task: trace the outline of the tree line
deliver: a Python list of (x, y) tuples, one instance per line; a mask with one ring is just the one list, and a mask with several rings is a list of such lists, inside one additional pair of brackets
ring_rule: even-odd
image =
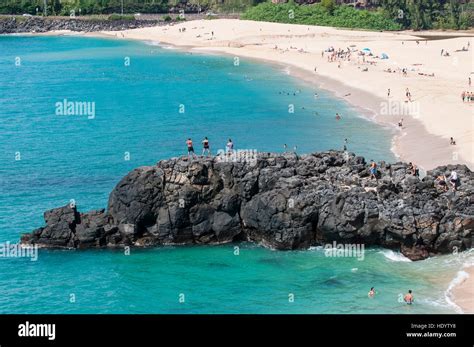
[[(376, 19), (378, 24), (373, 27), (386, 26), (385, 30), (392, 30), (396, 28), (420, 30), (425, 29), (466, 29), (474, 26), (474, 3), (468, 0), (371, 0), (372, 8), (368, 10), (364, 9), (356, 10), (370, 14), (371, 19)], [(47, 14), (52, 15), (68, 15), (73, 11), (78, 15), (105, 14), (120, 13), (123, 5), (124, 13), (167, 13), (173, 8), (182, 8), (189, 12), (205, 11), (212, 9), (248, 11), (246, 17), (258, 20), (264, 20), (273, 16), (273, 6), (277, 7), (285, 4), (270, 4), (269, 0), (265, 3), (258, 5), (263, 0), (47, 0)], [(369, 17), (347, 10), (342, 10), (347, 5), (338, 5), (339, 1), (333, 0), (297, 0), (297, 4), (293, 0), (289, 0), (286, 5), (298, 8), (298, 13), (303, 13), (307, 16), (314, 12), (313, 19), (305, 19), (306, 23), (326, 25), (331, 24), (341, 24), (347, 27), (354, 25), (352, 23), (344, 25), (344, 21), (353, 21)], [(0, 4), (0, 14), (40, 14), (44, 12), (45, 0), (2, 0)], [(320, 11), (319, 7), (325, 8), (327, 15)], [(254, 5), (261, 6), (256, 11)], [(315, 4), (307, 4), (315, 1), (319, 2)], [(330, 17), (337, 15), (337, 19)]]
[(386, 11), (387, 15), (393, 18), (405, 28), (417, 30), (437, 28), (444, 29), (466, 29), (473, 26), (473, 20), (474, 4), (459, 0), (379, 0), (380, 6)]

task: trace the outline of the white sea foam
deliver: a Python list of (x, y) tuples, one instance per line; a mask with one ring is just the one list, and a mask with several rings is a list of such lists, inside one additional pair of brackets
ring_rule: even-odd
[(453, 296), (452, 291), (455, 287), (463, 282), (468, 278), (469, 278), (469, 274), (465, 271), (463, 270), (459, 270), (453, 280), (450, 283), (446, 291), (445, 292), (445, 299), (448, 303), (449, 305), (453, 306), (457, 313), (463, 313), (462, 309), (453, 301)]
[(290, 75), (291, 73), (291, 71), (289, 67), (285, 67), (284, 69), (283, 67), (283, 71), (282, 69), (283, 73), (285, 73), (286, 75)]
[(399, 252), (395, 252), (391, 250), (385, 250), (378, 252), (380, 253), (386, 257), (388, 259), (392, 261), (399, 262), (411, 262), (411, 260), (400, 253)]
[(152, 46), (162, 46), (162, 44), (158, 41), (148, 40), (150, 41), (145, 41), (145, 44)]

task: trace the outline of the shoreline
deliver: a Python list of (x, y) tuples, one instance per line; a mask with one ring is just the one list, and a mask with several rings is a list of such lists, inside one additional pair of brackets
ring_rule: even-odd
[(465, 314), (474, 314), (474, 266), (470, 266), (462, 269), (457, 273), (455, 278), (452, 281), (448, 289), (447, 300), (453, 301), (456, 306)]

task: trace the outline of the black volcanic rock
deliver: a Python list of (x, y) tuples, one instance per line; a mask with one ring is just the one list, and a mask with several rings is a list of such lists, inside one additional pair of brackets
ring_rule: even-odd
[(4, 34), (23, 33), (27, 32), (32, 33), (41, 33), (58, 30), (65, 30), (86, 32), (105, 31), (115, 31), (155, 26), (163, 23), (156, 20), (116, 20), (98, 19), (68, 18), (46, 17), (46, 18), (35, 16), (34, 17), (0, 16), (0, 34)]
[[(366, 246), (377, 245), (399, 250), (413, 260), (423, 259), (431, 255), (472, 248), (474, 224), (474, 175), (466, 166), (451, 165), (430, 170), (422, 180), (409, 174), (405, 163), (379, 163), (379, 180), (370, 180), (364, 158), (349, 153), (329, 151), (306, 155), (258, 153), (253, 160), (244, 161), (222, 155), (211, 158), (188, 159), (184, 157), (161, 161), (157, 165), (137, 168), (124, 177), (110, 194), (107, 210), (78, 213), (74, 207), (66, 206), (45, 212), (45, 226), (21, 237), (24, 244), (36, 244), (45, 247), (81, 248), (102, 247), (147, 246), (173, 244), (214, 244), (245, 240), (256, 242), (268, 247), (284, 250), (305, 248), (335, 241), (339, 243), (362, 243)], [(455, 169), (460, 177), (457, 192), (439, 190), (434, 183), (436, 175), (448, 173)]]

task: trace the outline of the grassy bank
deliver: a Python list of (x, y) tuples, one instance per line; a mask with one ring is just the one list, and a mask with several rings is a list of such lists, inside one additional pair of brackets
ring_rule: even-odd
[(391, 18), (381, 9), (372, 11), (355, 9), (349, 6), (339, 6), (329, 9), (320, 4), (306, 5), (298, 5), (294, 3), (275, 4), (267, 2), (248, 9), (242, 16), (243, 19), (262, 21), (298, 24), (327, 26), (336, 27), (375, 30), (398, 30), (402, 29), (402, 25)]

